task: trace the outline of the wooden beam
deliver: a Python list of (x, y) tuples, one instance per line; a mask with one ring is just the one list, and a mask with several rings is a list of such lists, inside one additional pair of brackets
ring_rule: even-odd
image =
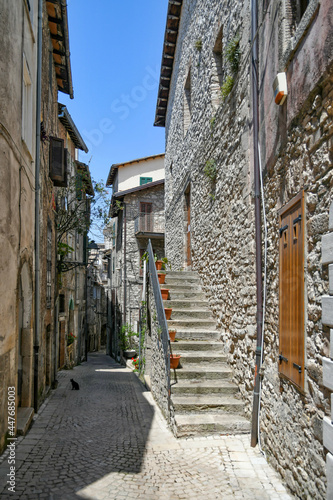
[(51, 33), (50, 35), (52, 39), (62, 41), (64, 41), (64, 37), (62, 35), (54, 34)]
[(48, 16), (48, 21), (52, 23), (59, 24), (61, 24), (62, 23), (62, 19), (61, 18), (57, 18), (50, 16)]

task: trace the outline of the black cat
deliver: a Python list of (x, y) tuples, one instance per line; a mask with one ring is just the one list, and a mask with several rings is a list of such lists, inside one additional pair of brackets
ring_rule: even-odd
[(70, 379), (70, 380), (72, 384), (72, 390), (79, 390), (79, 384), (75, 381), (72, 379)]

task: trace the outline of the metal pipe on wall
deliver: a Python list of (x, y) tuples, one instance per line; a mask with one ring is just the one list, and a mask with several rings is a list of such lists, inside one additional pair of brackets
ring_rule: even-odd
[(42, 26), (43, 4), (43, 0), (39, 0), (38, 5), (38, 24), (37, 47), (37, 69), (36, 102), (36, 144), (35, 167), (35, 317), (34, 328), (35, 326), (34, 339), (34, 411), (38, 412), (38, 382), (39, 348), (40, 326), (40, 178), (40, 135), (41, 125), (40, 121), (41, 117), (41, 93), (42, 53)]
[(257, 307), (257, 339), (253, 402), (252, 417), (251, 442), (251, 446), (255, 447), (258, 441), (258, 422), (259, 402), (260, 380), (262, 333), (263, 309), (262, 286), (262, 250), (261, 227), (260, 188), (260, 170), (258, 144), (259, 124), (258, 80), (258, 37), (257, 33), (258, 25), (258, 7), (257, 0), (251, 0), (251, 40), (252, 44), (251, 67), (252, 92), (253, 128), (253, 149), (254, 171), (255, 205), (255, 231), (256, 253), (256, 285)]

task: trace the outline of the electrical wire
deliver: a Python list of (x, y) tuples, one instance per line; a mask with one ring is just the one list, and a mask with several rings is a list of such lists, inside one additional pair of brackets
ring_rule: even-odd
[[(266, 301), (267, 279), (267, 221), (265, 208), (265, 204), (263, 183), (262, 170), (261, 158), (260, 145), (258, 141), (258, 150), (260, 178), (261, 197), (262, 203), (262, 209), (264, 225), (264, 271), (263, 294), (263, 306), (262, 329), (261, 354), (261, 361), (260, 366), (262, 367), (263, 360), (264, 342), (265, 317)], [(258, 446), (260, 451), (266, 459), (266, 455), (261, 446), (260, 431), (260, 420), (261, 398), (262, 378), (259, 373), (259, 391), (258, 414), (258, 421), (257, 425), (258, 431)]]

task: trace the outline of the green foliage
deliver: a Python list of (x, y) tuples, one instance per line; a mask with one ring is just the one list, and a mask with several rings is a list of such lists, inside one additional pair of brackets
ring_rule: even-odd
[(197, 51), (201, 51), (202, 49), (202, 41), (203, 40), (199, 39), (195, 42), (195, 47)]
[(240, 40), (239, 36), (235, 36), (226, 46), (225, 53), (225, 57), (228, 62), (233, 73), (237, 72), (239, 68), (241, 54), (240, 49)]
[(234, 79), (231, 75), (227, 76), (224, 82), (221, 87), (221, 96), (223, 101), (226, 99), (232, 90), (234, 83)]
[(67, 257), (69, 254), (70, 253), (74, 251), (74, 248), (73, 248), (67, 244), (62, 242), (58, 242), (58, 255), (61, 257)]
[(210, 120), (210, 126), (211, 130), (213, 130), (216, 124), (216, 118), (214, 115)]
[(213, 193), (209, 193), (209, 196), (214, 203), (216, 198), (215, 195)]
[(205, 176), (211, 180), (213, 183), (216, 179), (217, 173), (217, 168), (215, 160), (211, 159), (209, 159), (206, 163), (204, 168), (204, 172)]
[(132, 339), (138, 335), (132, 330), (131, 324), (127, 323), (123, 325), (122, 326), (119, 335), (119, 346), (122, 351), (124, 351), (128, 350), (132, 348), (133, 343)]
[(117, 210), (123, 210), (124, 208), (123, 203), (121, 201), (117, 200), (115, 201)]
[(164, 257), (161, 259), (163, 264), (162, 265), (162, 269), (164, 269), (165, 271), (167, 265), (171, 271), (171, 265), (166, 257)]

